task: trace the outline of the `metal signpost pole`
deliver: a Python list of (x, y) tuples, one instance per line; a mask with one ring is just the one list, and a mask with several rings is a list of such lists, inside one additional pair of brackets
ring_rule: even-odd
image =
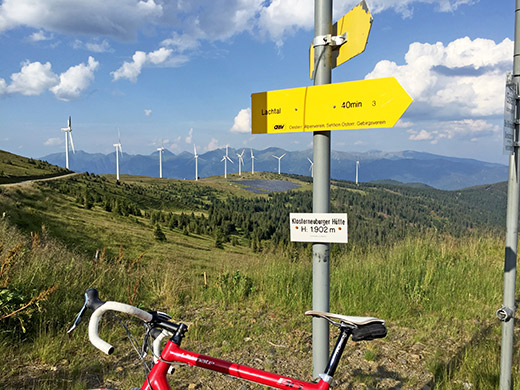
[(519, 184), (520, 162), (518, 152), (519, 133), (518, 114), (520, 110), (518, 95), (520, 80), (520, 0), (516, 0), (515, 17), (515, 32), (513, 74), (514, 101), (516, 108), (512, 145), (514, 152), (510, 155), (509, 170), (506, 233), (506, 246), (505, 250), (503, 307), (496, 312), (502, 323), (501, 371), (500, 376), (500, 390), (511, 390), (511, 379), (512, 369), (513, 347), (514, 316), (516, 307), (515, 298), (516, 267), (517, 257), (518, 231), (519, 196)]
[[(314, 175), (313, 180), (313, 213), (328, 213), (330, 208), (330, 171), (331, 131), (326, 131), (313, 132)], [(331, 84), (331, 60), (332, 50), (330, 45), (323, 45), (324, 37), (332, 33), (332, 0), (315, 0), (315, 25), (314, 56), (315, 62), (314, 85)], [(314, 243), (313, 248), (313, 301), (312, 305), (314, 311), (329, 311), (329, 243)], [(313, 377), (316, 378), (325, 371), (328, 358), (329, 346), (329, 329), (327, 320), (313, 317)]]
[[(372, 23), (372, 17), (364, 0), (332, 25), (332, 0), (315, 0), (315, 34), (311, 48), (309, 61), (311, 77), (314, 81), (314, 86), (256, 93), (251, 94), (251, 117), (253, 134), (313, 131), (313, 166), (313, 214), (330, 215), (330, 186), (331, 130), (393, 127), (413, 100), (393, 77), (331, 84), (331, 69), (364, 52)], [(328, 312), (330, 279), (329, 256), (331, 242), (347, 243), (346, 216), (334, 219), (335, 228), (328, 233), (346, 233), (339, 241), (332, 241), (332, 235), (318, 239), (319, 226), (301, 226), (300, 218), (294, 217), (294, 229), (306, 234), (293, 236), (291, 227), (291, 241), (313, 242), (313, 266), (312, 307), (314, 311)], [(329, 356), (329, 325), (325, 319), (313, 318), (313, 375), (316, 379), (325, 371)]]
[(516, 106), (514, 117), (514, 130), (512, 136), (512, 153), (510, 157), (508, 189), (506, 240), (504, 271), (504, 282), (503, 307), (496, 312), (502, 322), (501, 371), (500, 378), (500, 390), (511, 390), (511, 382), (513, 347), (514, 315), (516, 310), (515, 295), (516, 270), (518, 235), (519, 189), (520, 160), (518, 154), (519, 139), (518, 114), (520, 110), (518, 95), (520, 79), (520, 0), (516, 0), (515, 17), (515, 35), (512, 85), (506, 86), (513, 89), (514, 106)]

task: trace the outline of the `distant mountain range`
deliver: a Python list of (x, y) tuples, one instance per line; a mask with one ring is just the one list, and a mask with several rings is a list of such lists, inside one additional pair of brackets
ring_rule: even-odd
[[(387, 181), (391, 180), (403, 183), (421, 183), (440, 189), (451, 190), (485, 184), (490, 184), (507, 180), (508, 169), (506, 165), (485, 162), (472, 159), (457, 158), (412, 151), (390, 152), (373, 151), (362, 153), (331, 151), (331, 179), (355, 181), (356, 160), (360, 162), (359, 175), (359, 182)], [(253, 150), (255, 171), (278, 172), (278, 159), (272, 157), (286, 154), (281, 160), (281, 173), (311, 176), (309, 159), (313, 158), (312, 150), (298, 151), (289, 151), (272, 147), (264, 150)], [(97, 174), (115, 174), (116, 166), (115, 153), (105, 154), (95, 154), (80, 151), (70, 155), (70, 169), (79, 172), (86, 171)], [(193, 154), (186, 152), (177, 155), (165, 149), (163, 156), (163, 178), (194, 179), (195, 171), (195, 159)], [(125, 153), (120, 160), (120, 174), (140, 175), (159, 177), (159, 156), (157, 151), (149, 155), (130, 155)], [(218, 149), (198, 155), (198, 173), (200, 178), (224, 174), (224, 164), (221, 160), (225, 153), (225, 149)], [(238, 160), (237, 153), (242, 153), (242, 149), (229, 148), (229, 157), (233, 160), (233, 164), (228, 161), (227, 167), (228, 173), (238, 173)], [(54, 153), (40, 159), (62, 167), (65, 163), (65, 153)], [(245, 149), (242, 172), (251, 171), (251, 150)]]

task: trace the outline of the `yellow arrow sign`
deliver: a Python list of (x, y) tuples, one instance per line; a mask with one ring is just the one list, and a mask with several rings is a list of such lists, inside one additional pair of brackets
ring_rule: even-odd
[(412, 99), (394, 77), (386, 78), (331, 84), (265, 92), (252, 94), (252, 133), (254, 134), (358, 129), (392, 127), (402, 115), (411, 103)]
[[(363, 0), (355, 7), (333, 25), (332, 36), (340, 36), (346, 33), (347, 41), (340, 46), (333, 48), (331, 69), (336, 67), (347, 61), (365, 50), (373, 19), (365, 1)], [(313, 79), (313, 75), (315, 63), (314, 58), (314, 47), (311, 46), (309, 54), (310, 78)]]

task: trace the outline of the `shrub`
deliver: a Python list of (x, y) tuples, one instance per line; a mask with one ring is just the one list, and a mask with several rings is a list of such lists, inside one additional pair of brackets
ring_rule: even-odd
[(157, 224), (154, 231), (154, 238), (158, 241), (166, 241), (166, 237), (159, 224)]

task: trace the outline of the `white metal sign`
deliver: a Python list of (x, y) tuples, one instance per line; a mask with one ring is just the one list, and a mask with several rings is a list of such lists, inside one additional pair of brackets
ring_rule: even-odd
[(347, 213), (290, 213), (290, 238), (292, 242), (348, 243), (347, 222)]
[(516, 92), (516, 85), (514, 84), (510, 75), (508, 75), (508, 79), (506, 85), (505, 94), (504, 117), (504, 154), (510, 154), (514, 153), (514, 143), (515, 121)]

